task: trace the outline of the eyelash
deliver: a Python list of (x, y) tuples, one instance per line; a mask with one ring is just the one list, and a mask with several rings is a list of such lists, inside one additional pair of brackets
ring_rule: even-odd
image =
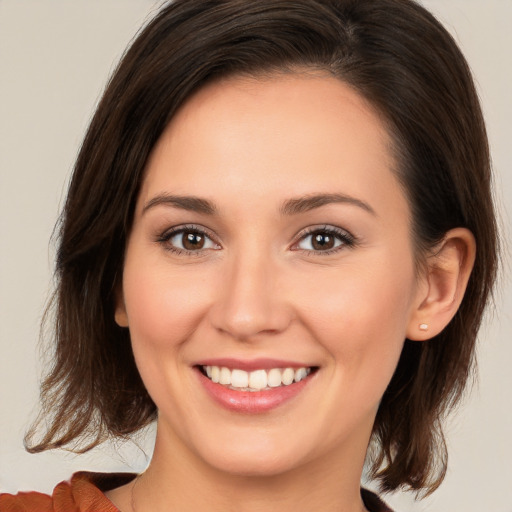
[[(323, 256), (332, 254), (344, 249), (356, 246), (356, 238), (351, 234), (345, 230), (332, 226), (325, 225), (321, 227), (311, 227), (298, 234), (298, 240), (291, 246), (292, 250), (303, 251), (306, 255)], [(186, 225), (176, 227), (166, 231), (157, 237), (157, 242), (164, 246), (165, 250), (178, 255), (183, 255), (193, 257), (201, 256), (207, 249), (191, 250), (183, 249), (174, 246), (169, 243), (172, 238), (180, 234), (187, 233), (192, 233), (203, 236), (219, 247), (221, 246), (215, 239), (209, 231), (202, 227), (195, 225)], [(335, 237), (340, 243), (336, 246), (330, 249), (322, 250), (310, 250), (297, 248), (299, 244), (315, 233), (317, 233)]]
[(297, 246), (309, 236), (311, 236), (316, 233), (333, 236), (338, 239), (341, 243), (331, 249), (323, 250), (324, 251), (317, 250), (297, 249), (304, 251), (307, 255), (322, 256), (336, 253), (343, 249), (355, 247), (356, 243), (356, 239), (350, 232), (334, 226), (325, 225), (323, 226), (314, 226), (307, 229), (299, 234), (299, 240), (293, 244), (292, 248)]
[(183, 249), (174, 246), (169, 243), (170, 240), (177, 235), (185, 233), (192, 233), (203, 236), (211, 241), (218, 246), (220, 245), (210, 233), (205, 228), (195, 225), (185, 225), (183, 226), (177, 226), (166, 231), (159, 236), (156, 241), (162, 245), (164, 249), (174, 254), (195, 257), (201, 256), (205, 249), (195, 250), (197, 251)]

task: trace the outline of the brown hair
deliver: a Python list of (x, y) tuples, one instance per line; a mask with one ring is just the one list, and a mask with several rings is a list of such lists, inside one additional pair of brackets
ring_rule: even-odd
[(413, 216), (414, 239), (420, 255), (436, 244), (451, 227), (467, 227), (478, 241), (476, 261), (463, 302), (454, 319), (441, 334), (425, 343), (406, 341), (396, 372), (384, 395), (374, 424), (373, 474), (387, 491), (401, 486), (432, 491), (442, 481), (446, 467), (446, 452), (440, 422), (445, 412), (459, 400), (472, 369), (475, 341), (483, 311), (493, 286), (497, 263), (497, 235), (491, 195), (488, 145), (481, 110), (468, 65), (451, 36), (432, 15), (412, 0), (177, 0), (164, 7), (134, 41), (111, 78), (88, 131), (78, 157), (61, 220), (57, 267), (58, 285), (54, 299), (56, 333), (53, 366), (42, 386), (43, 410), (50, 423), (40, 442), (33, 442), (38, 423), (26, 437), (30, 452), (69, 446), (84, 452), (111, 436), (124, 437), (153, 421), (157, 411), (139, 376), (131, 350), (128, 330), (119, 328), (114, 321), (114, 295), (122, 272), (124, 249), (148, 156), (172, 116), (194, 91), (215, 78), (239, 74), (257, 75), (303, 68), (323, 69), (350, 85), (372, 104), (385, 121), (393, 140), (399, 178), (409, 199)]

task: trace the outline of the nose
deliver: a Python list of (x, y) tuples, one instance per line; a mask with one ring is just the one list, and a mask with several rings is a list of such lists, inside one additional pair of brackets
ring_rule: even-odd
[(258, 254), (239, 255), (226, 265), (226, 272), (221, 279), (222, 287), (216, 295), (217, 299), (210, 310), (212, 322), (216, 329), (238, 340), (245, 341), (251, 340), (258, 335), (275, 335), (285, 330), (291, 322), (292, 316), (292, 309), (285, 297), (283, 282), (283, 275), (277, 263), (272, 261), (270, 257), (264, 253)]

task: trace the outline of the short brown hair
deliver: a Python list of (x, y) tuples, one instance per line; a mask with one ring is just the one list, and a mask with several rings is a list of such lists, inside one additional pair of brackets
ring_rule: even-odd
[(411, 206), (415, 244), (419, 255), (439, 242), (450, 228), (466, 227), (474, 234), (477, 244), (476, 262), (460, 309), (442, 333), (427, 342), (406, 341), (398, 366), (380, 404), (373, 431), (374, 446), (373, 473), (386, 491), (405, 485), (413, 489), (433, 490), (443, 478), (446, 467), (446, 452), (440, 422), (444, 413), (459, 400), (472, 369), (476, 335), (493, 286), (497, 264), (497, 233), (491, 193), (489, 153), (482, 113), (469, 68), (454, 40), (432, 15), (412, 0), (177, 0), (165, 6), (134, 41), (111, 78), (89, 128), (77, 160), (61, 220), (57, 267), (58, 286), (53, 301), (55, 312), (55, 349), (52, 369), (42, 385), (43, 411), (51, 420), (40, 442), (33, 442), (37, 424), (26, 438), (31, 452), (67, 446), (84, 452), (110, 436), (126, 436), (153, 421), (157, 411), (141, 380), (133, 358), (128, 331), (117, 326), (114, 320), (114, 302), (122, 271), (125, 244), (131, 228), (134, 207), (149, 154), (177, 109), (199, 88), (217, 78), (241, 74), (258, 75), (304, 68), (324, 70), (356, 89), (380, 114), (393, 140), (397, 174)]

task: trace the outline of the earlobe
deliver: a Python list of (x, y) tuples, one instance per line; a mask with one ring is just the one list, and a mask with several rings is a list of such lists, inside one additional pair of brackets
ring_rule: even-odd
[(476, 244), (473, 234), (466, 228), (456, 228), (447, 232), (444, 238), (427, 259), (426, 270), (416, 298), (416, 305), (411, 315), (407, 332), (407, 337), (412, 340), (421, 341), (429, 339), (440, 333), (448, 324), (456, 313), (462, 301), (474, 263), (476, 250)]
[(116, 294), (116, 305), (114, 315), (115, 321), (119, 327), (129, 327), (128, 319), (124, 299), (124, 295), (121, 288)]

